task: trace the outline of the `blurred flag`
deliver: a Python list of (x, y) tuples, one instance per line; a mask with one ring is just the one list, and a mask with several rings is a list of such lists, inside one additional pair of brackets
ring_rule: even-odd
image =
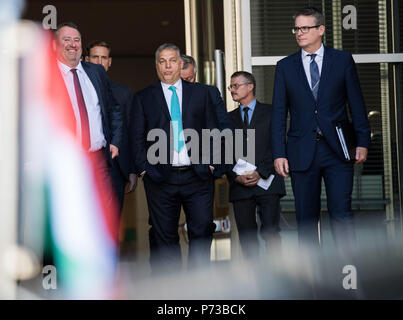
[[(117, 221), (117, 207), (108, 205), (106, 196), (110, 191), (96, 175), (93, 164), (96, 160), (81, 148), (80, 142), (75, 135), (75, 120), (69, 97), (58, 67), (53, 49), (53, 34), (33, 24), (29, 24), (21, 37), (24, 48), (20, 59), (20, 95), (22, 134), (21, 154), (22, 158), (22, 215), (25, 222), (22, 232), (28, 232), (31, 236), (26, 238), (38, 238), (37, 231), (42, 235), (48, 230), (48, 242), (44, 247), (51, 250), (57, 272), (58, 287), (61, 291), (62, 297), (76, 299), (87, 298), (94, 299), (115, 298), (114, 288), (116, 279), (118, 226)], [(42, 217), (42, 223), (37, 222), (37, 217)], [(36, 225), (37, 229), (29, 230)]]

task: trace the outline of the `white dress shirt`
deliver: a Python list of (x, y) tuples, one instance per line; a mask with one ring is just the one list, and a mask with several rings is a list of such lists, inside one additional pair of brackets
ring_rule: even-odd
[[(179, 153), (175, 150), (173, 150), (173, 160), (172, 165), (175, 166), (187, 166), (191, 164), (191, 162), (187, 152), (186, 143)], [(169, 113), (171, 114), (171, 105), (172, 91), (168, 88), (172, 85), (161, 82), (162, 87), (165, 99), (167, 103)], [(181, 116), (182, 114), (182, 82), (180, 78), (173, 86), (177, 87), (176, 88), (176, 92), (179, 100)], [(182, 139), (183, 137), (183, 131), (182, 133)]]
[[(311, 60), (311, 56), (307, 56), (311, 53), (309, 53), (302, 49), (301, 52), (303, 65), (305, 72), (310, 88), (312, 87), (311, 84), (310, 66)], [(315, 57), (315, 62), (317, 63), (319, 71), (319, 75), (321, 75), (322, 65), (323, 64), (324, 48), (323, 43), (320, 48), (315, 52), (316, 56)]]
[[(106, 140), (103, 131), (102, 122), (101, 109), (97, 93), (91, 81), (82, 66), (80, 62), (75, 69), (77, 69), (77, 73), (84, 99), (87, 111), (89, 123), (91, 145), (89, 151), (96, 151), (106, 146)], [(61, 72), (72, 104), (76, 122), (76, 127), (77, 137), (81, 142), (81, 122), (79, 109), (75, 91), (73, 73), (70, 67), (58, 61), (58, 64)]]

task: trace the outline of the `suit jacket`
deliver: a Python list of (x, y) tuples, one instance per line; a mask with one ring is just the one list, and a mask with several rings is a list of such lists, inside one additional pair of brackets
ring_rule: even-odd
[[(270, 136), (270, 126), (272, 106), (267, 104), (262, 104), (257, 101), (250, 123), (247, 129), (255, 129), (255, 161), (254, 165), (258, 168), (256, 170), (263, 179), (267, 179), (272, 174), (276, 175), (267, 191), (258, 186), (250, 187), (246, 187), (234, 180), (238, 176), (232, 170), (238, 159), (234, 159), (234, 165), (232, 165), (227, 173), (227, 177), (230, 183), (230, 201), (234, 201), (251, 198), (256, 195), (273, 194), (278, 194), (283, 197), (286, 193), (285, 190), (284, 179), (275, 172), (273, 161)], [(229, 113), (235, 129), (240, 129), (244, 128), (240, 107), (239, 107)]]
[(119, 156), (117, 157), (117, 161), (120, 171), (127, 181), (130, 173), (134, 173), (134, 168), (133, 163), (131, 159), (131, 154), (129, 142), (128, 131), (128, 122), (127, 113), (129, 112), (131, 105), (132, 94), (129, 88), (123, 85), (116, 82), (110, 80), (110, 84), (114, 97), (118, 103), (120, 107), (122, 116), (123, 123), (122, 128), (122, 142), (121, 146), (119, 150)]
[[(317, 101), (313, 95), (304, 70), (300, 51), (279, 61), (276, 68), (273, 98), (272, 129), (272, 136), (273, 158), (288, 158), (290, 170), (299, 171), (306, 171), (312, 163), (316, 142), (316, 136), (317, 126), (321, 129), (326, 141), (338, 157), (344, 161), (342, 149), (339, 143), (335, 127), (336, 122), (348, 122), (347, 103), (349, 106), (358, 146), (368, 148), (370, 143), (370, 127), (367, 119), (366, 110), (354, 61), (350, 53), (325, 47)], [(290, 127), (286, 137), (286, 124), (287, 112), (290, 112)]]
[[(217, 118), (219, 131), (221, 131), (225, 129), (229, 129), (234, 130), (233, 124), (230, 118), (223, 100), (221, 96), (220, 92), (216, 86), (205, 85), (209, 91), (210, 97), (214, 106)], [(227, 167), (222, 160), (222, 164), (216, 166), (213, 174), (215, 178), (219, 178), (226, 173)], [(225, 153), (224, 141), (222, 143), (222, 152), (221, 159), (225, 158), (224, 151)]]
[(103, 66), (82, 61), (81, 63), (85, 71), (92, 83), (97, 93), (101, 110), (103, 132), (107, 143), (105, 150), (107, 159), (111, 164), (112, 162), (109, 145), (112, 144), (119, 148), (120, 148), (122, 140), (122, 116), (120, 108), (113, 95), (107, 75)]
[(208, 85), (205, 85), (208, 89), (212, 102), (215, 107), (215, 111), (217, 116), (218, 126), (219, 129), (221, 130), (228, 129), (226, 128), (232, 129), (232, 122), (228, 114), (226, 107), (222, 98), (220, 92), (217, 87)]
[[(164, 181), (170, 168), (170, 152), (169, 143), (171, 138), (170, 129), (170, 123), (171, 119), (160, 81), (159, 81), (135, 94), (132, 105), (129, 129), (129, 135), (136, 172), (140, 174), (145, 170), (150, 178), (156, 182)], [(212, 176), (208, 165), (202, 163), (202, 129), (212, 129), (217, 128), (217, 121), (216, 114), (207, 89), (205, 86), (197, 83), (192, 83), (182, 80), (182, 124), (183, 130), (188, 129), (192, 129), (196, 131), (199, 136), (199, 164), (192, 164), (192, 168), (201, 179), (207, 179)], [(149, 149), (156, 141), (147, 141), (147, 134), (154, 129), (162, 129), (165, 133), (167, 138), (166, 153), (168, 155), (167, 164), (160, 163), (152, 164), (147, 160), (147, 153)], [(212, 163), (213, 154), (212, 149), (211, 139), (209, 144), (210, 148), (210, 159), (209, 163)]]

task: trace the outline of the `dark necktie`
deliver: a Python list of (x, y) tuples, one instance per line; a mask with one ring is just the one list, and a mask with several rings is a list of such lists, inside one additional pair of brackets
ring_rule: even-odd
[(90, 133), (88, 116), (86, 107), (81, 87), (78, 77), (77, 73), (77, 69), (71, 69), (71, 70), (73, 74), (74, 83), (74, 87), (76, 95), (78, 107), (79, 109), (81, 126), (82, 144), (85, 150), (89, 149), (91, 144), (90, 141)]
[(249, 120), (248, 111), (251, 109), (248, 107), (244, 107), (243, 110), (244, 114), (243, 121), (245, 127), (247, 127), (249, 124)]
[(308, 56), (312, 57), (311, 58), (310, 66), (311, 84), (311, 90), (316, 101), (317, 99), (318, 91), (320, 78), (319, 69), (317, 63), (315, 62), (315, 58), (317, 54), (309, 54)]
[(246, 156), (247, 154), (247, 140), (248, 142), (247, 133), (247, 129), (249, 125), (249, 120), (248, 111), (251, 109), (248, 107), (244, 107), (243, 110), (244, 114), (243, 121), (244, 125), (243, 132), (243, 155)]

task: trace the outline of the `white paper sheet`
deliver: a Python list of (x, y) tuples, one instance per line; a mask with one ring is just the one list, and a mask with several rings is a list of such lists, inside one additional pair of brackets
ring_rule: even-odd
[(233, 169), (234, 172), (238, 175), (242, 175), (246, 172), (251, 171), (253, 171), (257, 168), (254, 165), (242, 159), (238, 159), (237, 163), (236, 164)]
[[(234, 172), (238, 175), (242, 175), (248, 172), (256, 170), (256, 166), (242, 159), (238, 159), (237, 163), (236, 164), (233, 169)], [(257, 185), (265, 190), (267, 190), (270, 186), (274, 178), (274, 175), (270, 175), (268, 179), (259, 179)]]
[(274, 174), (270, 175), (268, 179), (262, 179), (262, 178), (258, 181), (257, 185), (265, 190), (267, 190), (270, 186), (274, 178)]

